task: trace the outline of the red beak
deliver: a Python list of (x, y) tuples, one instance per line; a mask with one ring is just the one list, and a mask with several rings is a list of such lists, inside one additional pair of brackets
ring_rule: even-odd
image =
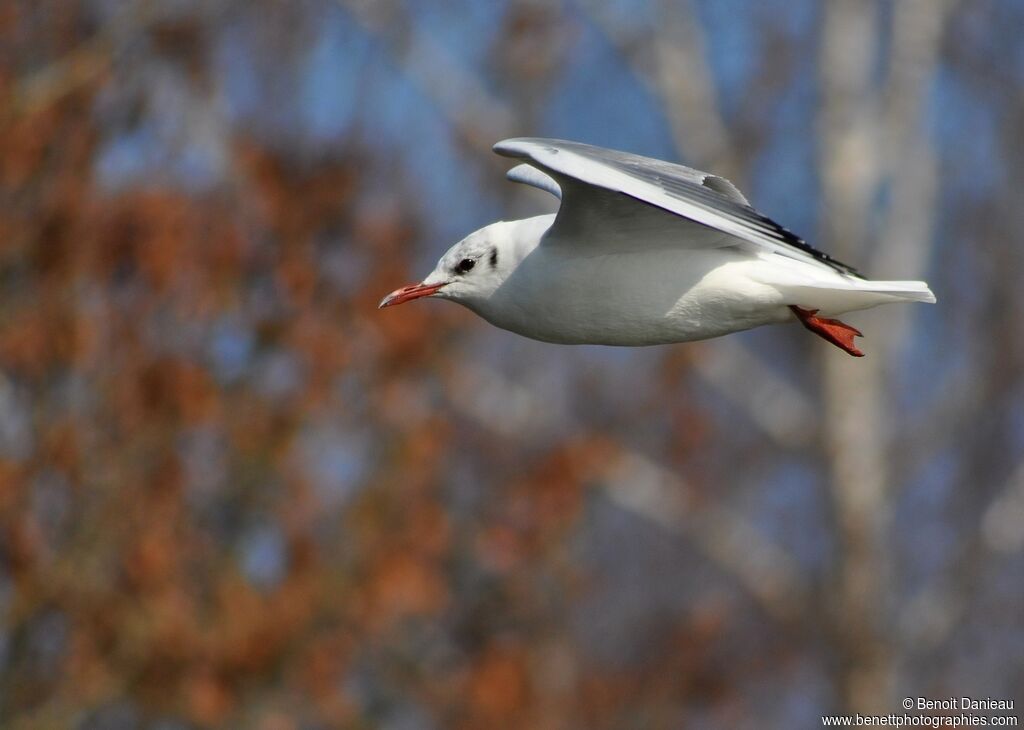
[(407, 285), (392, 292), (383, 298), (378, 306), (379, 309), (400, 304), (416, 299), (432, 295), (441, 289), (447, 282), (427, 285), (422, 283), (418, 284)]

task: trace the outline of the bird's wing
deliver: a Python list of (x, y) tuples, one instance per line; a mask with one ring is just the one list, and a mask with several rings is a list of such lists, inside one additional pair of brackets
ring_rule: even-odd
[(509, 170), (506, 174), (508, 180), (525, 184), (532, 186), (547, 192), (561, 200), (562, 194), (561, 189), (555, 179), (530, 164), (523, 163)]
[[(553, 180), (561, 192), (562, 203), (552, 231), (552, 240), (578, 240), (582, 225), (593, 231), (596, 225), (615, 227), (616, 222), (652, 218), (643, 209), (651, 207), (698, 224), (720, 235), (685, 237), (692, 245), (739, 245), (828, 267), (845, 274), (858, 275), (854, 269), (819, 251), (774, 221), (753, 209), (739, 191), (726, 179), (683, 166), (641, 156), (568, 141), (537, 138), (514, 138), (497, 143), (493, 149), (500, 155), (527, 160), (542, 175)], [(545, 188), (533, 174), (523, 171), (513, 179)], [(572, 229), (576, 236), (558, 236)]]

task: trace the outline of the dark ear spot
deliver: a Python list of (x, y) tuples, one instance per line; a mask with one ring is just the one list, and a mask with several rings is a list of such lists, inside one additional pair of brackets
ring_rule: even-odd
[(496, 247), (492, 247), (489, 256), (489, 263), (492, 269), (496, 268), (497, 263), (498, 259), (498, 253)]

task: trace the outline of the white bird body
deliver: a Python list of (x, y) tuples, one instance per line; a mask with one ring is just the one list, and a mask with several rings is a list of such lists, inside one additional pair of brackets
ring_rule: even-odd
[(758, 258), (729, 247), (688, 249), (670, 245), (652, 246), (651, 238), (632, 252), (599, 247), (582, 257), (571, 247), (540, 243), (556, 217), (549, 215), (493, 225), (505, 228), (491, 240), (507, 240), (498, 250), (521, 257), (511, 274), (489, 297), (457, 299), (493, 325), (531, 338), (552, 343), (640, 346), (702, 340), (763, 325), (792, 321), (791, 303), (830, 316), (907, 298), (876, 289), (890, 282), (869, 282), (775, 255)]
[(423, 282), (397, 290), (381, 302), (383, 307), (423, 296), (453, 299), (497, 326), (531, 338), (553, 343), (640, 346), (701, 340), (768, 324), (799, 320), (808, 328), (853, 355), (861, 354), (852, 343), (857, 330), (829, 317), (896, 301), (935, 301), (923, 281), (870, 281), (814, 249), (755, 211), (729, 181), (680, 166), (576, 143), (529, 139), (509, 140), (496, 146), (499, 153), (528, 158), (532, 164), (514, 167), (509, 178), (552, 192), (563, 200), (558, 214), (490, 224), (452, 247)]

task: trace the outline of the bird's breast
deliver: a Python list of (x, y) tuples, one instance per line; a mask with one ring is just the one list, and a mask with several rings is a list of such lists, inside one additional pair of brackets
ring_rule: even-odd
[(756, 281), (756, 261), (732, 248), (639, 250), (627, 253), (594, 253), (540, 246), (525, 258), (487, 302), (473, 308), (492, 324), (535, 339), (558, 343), (639, 346), (703, 339), (783, 319), (783, 307), (777, 291)]

